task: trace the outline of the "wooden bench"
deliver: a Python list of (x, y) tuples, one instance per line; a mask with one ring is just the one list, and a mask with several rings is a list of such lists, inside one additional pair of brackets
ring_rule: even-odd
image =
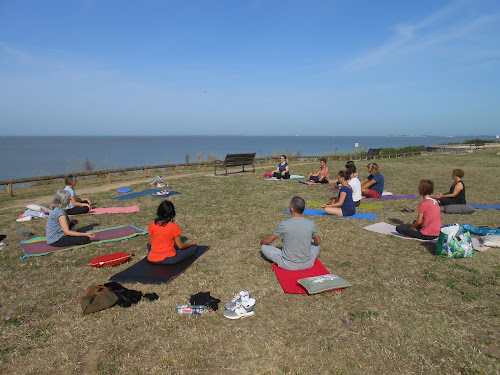
[(380, 148), (374, 149), (370, 148), (366, 154), (359, 155), (361, 156), (361, 157), (369, 159), (375, 159), (375, 156), (379, 156), (380, 154)]
[(242, 172), (245, 172), (245, 166), (250, 165), (253, 167), (253, 171), (255, 173), (254, 160), (256, 153), (247, 153), (243, 154), (227, 154), (224, 161), (216, 160), (214, 163), (214, 175), (218, 175), (216, 172), (217, 168), (225, 168), (225, 174), (227, 177), (228, 173), (227, 168), (230, 167), (239, 167), (239, 166), (243, 167)]
[(482, 148), (480, 147), (486, 148), (485, 142), (483, 141), (478, 141), (480, 142), (476, 142), (475, 145), (476, 149)]

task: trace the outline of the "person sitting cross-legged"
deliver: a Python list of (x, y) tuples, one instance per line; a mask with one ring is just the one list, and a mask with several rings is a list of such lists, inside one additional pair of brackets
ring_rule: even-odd
[(438, 237), (442, 226), (442, 222), (440, 212), (440, 208), (437, 201), (431, 198), (431, 194), (433, 193), (434, 185), (431, 180), (421, 180), (418, 190), (423, 199), (418, 206), (418, 218), (411, 224), (401, 224), (396, 227), (396, 231), (401, 234), (411, 237), (424, 240), (431, 240)]
[[(268, 259), (273, 262), (279, 267), (286, 270), (305, 270), (313, 267), (315, 260), (319, 254), (321, 239), (317, 232), (315, 222), (302, 216), (305, 206), (305, 202), (303, 198), (296, 196), (290, 201), (290, 212), (292, 217), (280, 222), (274, 232), (266, 237), (260, 242), (262, 254)], [(282, 250), (272, 245), (273, 240), (283, 235), (283, 239)]]

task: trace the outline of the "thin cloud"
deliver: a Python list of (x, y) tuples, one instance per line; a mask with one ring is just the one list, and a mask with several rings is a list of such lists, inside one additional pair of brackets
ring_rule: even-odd
[[(379, 47), (367, 53), (344, 64), (344, 70), (350, 71), (359, 70), (385, 62), (399, 55), (406, 54), (438, 45), (445, 45), (474, 35), (483, 28), (491, 24), (499, 23), (500, 15), (498, 14), (482, 15), (470, 20), (465, 21), (448, 26), (441, 26), (468, 3), (467, 1), (458, 1), (447, 7), (412, 25), (397, 24), (394, 28), (394, 35), (390, 41)], [(476, 48), (476, 46), (469, 44), (464, 44), (464, 48)]]
[(31, 61), (31, 56), (25, 52), (10, 45), (2, 41), (0, 41), (0, 49), (3, 53), (4, 54), (17, 60), (27, 61)]

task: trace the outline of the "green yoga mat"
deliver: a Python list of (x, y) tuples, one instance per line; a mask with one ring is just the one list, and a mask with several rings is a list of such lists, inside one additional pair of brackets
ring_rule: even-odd
[(359, 209), (363, 209), (374, 210), (383, 208), (383, 205), (371, 204), (366, 204), (362, 203), (356, 208)]

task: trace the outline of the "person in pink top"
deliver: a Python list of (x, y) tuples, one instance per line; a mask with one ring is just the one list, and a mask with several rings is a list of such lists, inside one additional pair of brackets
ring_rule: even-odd
[(418, 218), (411, 224), (401, 224), (396, 227), (397, 232), (410, 237), (426, 240), (431, 240), (436, 238), (439, 236), (442, 223), (439, 204), (435, 199), (431, 198), (431, 194), (433, 194), (434, 185), (432, 181), (428, 180), (421, 180), (419, 187), (419, 194), (424, 198), (420, 203), (418, 207)]

